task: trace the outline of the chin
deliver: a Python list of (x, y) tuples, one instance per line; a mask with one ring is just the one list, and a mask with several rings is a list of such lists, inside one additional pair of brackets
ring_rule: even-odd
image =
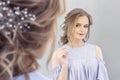
[(82, 40), (86, 37), (76, 37), (76, 39)]
[(81, 37), (75, 39), (82, 40), (85, 38), (79, 38)]

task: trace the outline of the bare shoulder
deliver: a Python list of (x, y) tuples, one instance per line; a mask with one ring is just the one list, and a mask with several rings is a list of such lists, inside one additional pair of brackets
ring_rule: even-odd
[(101, 48), (97, 45), (95, 45), (96, 53), (97, 56), (103, 60), (103, 56)]

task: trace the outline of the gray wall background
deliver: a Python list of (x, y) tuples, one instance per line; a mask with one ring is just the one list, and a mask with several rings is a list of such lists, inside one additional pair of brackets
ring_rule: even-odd
[[(67, 12), (66, 13), (73, 9), (76, 8), (82, 8), (91, 14), (93, 18), (93, 25), (91, 27), (91, 34), (90, 38), (88, 42), (98, 45), (101, 47), (106, 65), (108, 72), (110, 80), (120, 80), (120, 58), (119, 60), (120, 52), (120, 41), (120, 35), (119, 37), (120, 31), (119, 33), (120, 25), (120, 8), (119, 10), (120, 5), (120, 1), (118, 0), (66, 0), (67, 10)], [(46, 69), (45, 66), (44, 62), (45, 62), (47, 57), (46, 56), (40, 61), (39, 61), (41, 65), (42, 65), (40, 70), (42, 74), (46, 75), (46, 76), (50, 77), (50, 75)], [(57, 42), (59, 41), (60, 35), (62, 35), (62, 31), (60, 27), (64, 20), (64, 16), (66, 15), (63, 15), (58, 21), (58, 26), (59, 26), (57, 30)], [(60, 47), (57, 43), (56, 49)]]

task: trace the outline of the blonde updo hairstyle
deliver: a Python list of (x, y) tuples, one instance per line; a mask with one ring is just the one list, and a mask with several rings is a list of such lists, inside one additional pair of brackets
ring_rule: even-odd
[[(57, 21), (58, 16), (59, 16), (64, 12), (64, 8), (61, 8), (61, 5), (60, 0), (10, 0), (11, 2), (9, 8), (10, 9), (11, 9), (15, 6), (20, 6), (21, 9), (27, 8), (29, 12), (36, 15), (36, 20), (34, 21), (27, 20), (22, 22), (23, 23), (33, 24), (29, 27), (31, 28), (24, 32), (18, 27), (16, 27), (14, 31), (6, 26), (5, 27), (5, 28), (0, 30), (0, 80), (10, 80), (15, 76), (21, 75), (21, 74), (25, 75), (26, 79), (27, 80), (29, 80), (27, 73), (34, 71), (37, 69), (38, 69), (38, 64), (36, 59), (40, 59), (43, 55), (47, 45), (50, 40), (52, 45), (52, 46), (54, 45), (55, 35), (56, 19)], [(12, 34), (8, 35), (7, 35), (3, 32), (8, 31)], [(51, 55), (50, 55), (48, 60), (48, 62), (51, 57)], [(51, 48), (52, 51), (54, 47)], [(5, 1), (7, 0), (3, 0), (1, 1)], [(7, 15), (7, 12), (6, 14), (3, 15)], [(13, 38), (14, 36), (14, 40)]]

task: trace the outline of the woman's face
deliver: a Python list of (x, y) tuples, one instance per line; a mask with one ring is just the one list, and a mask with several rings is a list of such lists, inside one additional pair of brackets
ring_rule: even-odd
[(88, 17), (86, 16), (80, 16), (75, 22), (75, 23), (72, 30), (72, 38), (79, 40), (83, 40), (88, 32), (89, 22)]

